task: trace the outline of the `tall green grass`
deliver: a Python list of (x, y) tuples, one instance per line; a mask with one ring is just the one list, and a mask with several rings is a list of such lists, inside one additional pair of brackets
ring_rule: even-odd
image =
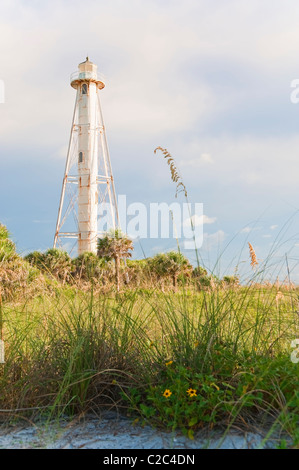
[[(0, 366), (0, 412), (3, 419), (24, 416), (35, 418), (41, 415), (50, 417), (90, 412), (97, 413), (104, 408), (116, 408), (136, 419), (144, 420), (154, 425), (185, 432), (191, 439), (200, 428), (261, 427), (272, 431), (288, 433), (292, 437), (294, 447), (298, 445), (299, 389), (299, 367), (290, 360), (290, 343), (298, 333), (298, 315), (296, 310), (298, 302), (298, 291), (281, 289), (281, 296), (277, 299), (277, 288), (252, 285), (245, 287), (223, 289), (218, 287), (213, 290), (199, 292), (186, 288), (174, 293), (165, 293), (147, 290), (127, 291), (118, 295), (94, 294), (93, 289), (88, 293), (62, 286), (50, 295), (45, 293), (32, 299), (15, 302), (4, 302), (2, 306), (4, 338), (6, 349), (6, 364)], [(187, 392), (190, 388), (196, 391), (196, 396), (190, 397)], [(165, 390), (170, 390), (171, 396), (165, 397)]]

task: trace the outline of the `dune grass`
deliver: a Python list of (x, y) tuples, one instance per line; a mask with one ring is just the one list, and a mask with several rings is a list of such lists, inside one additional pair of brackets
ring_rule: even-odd
[(299, 366), (290, 360), (291, 341), (298, 337), (299, 320), (297, 312), (299, 291), (252, 285), (228, 289), (219, 288), (200, 292), (183, 287), (176, 293), (141, 289), (112, 295), (94, 293), (92, 287), (88, 293), (64, 286), (30, 299), (2, 302), (3, 329), (6, 351), (6, 363), (0, 366), (0, 415), (4, 420), (25, 417), (32, 419), (42, 416), (50, 418), (89, 412), (97, 413), (104, 408), (116, 408), (136, 420), (172, 430), (180, 430), (192, 439), (197, 430), (216, 427), (227, 430), (232, 427), (249, 429), (261, 427), (272, 435), (281, 433), (290, 437), (293, 446), (299, 446)]

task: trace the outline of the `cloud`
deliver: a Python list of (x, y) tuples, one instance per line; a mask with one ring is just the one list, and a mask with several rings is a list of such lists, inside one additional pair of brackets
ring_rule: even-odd
[(248, 233), (252, 231), (252, 228), (250, 227), (245, 227), (239, 232), (242, 233)]
[(119, 0), (110, 5), (105, 2), (86, 2), (83, 9), (81, 2), (72, 2), (72, 6), (63, 2), (46, 2), (46, 7), (34, 8), (17, 0), (5, 4), (0, 22), (1, 34), (4, 39), (0, 47), (7, 97), (4, 109), (3, 131), (2, 140), (9, 143), (18, 128), (18, 138), (25, 144), (61, 146), (67, 141), (75, 95), (69, 84), (69, 77), (88, 52), (90, 56), (99, 66), (99, 70), (107, 75), (106, 89), (101, 92), (105, 119), (111, 129), (125, 137), (157, 136), (176, 130), (181, 132), (193, 125), (199, 119), (206, 119), (212, 112), (216, 99), (208, 83), (199, 80), (197, 86), (190, 89), (184, 87), (184, 77), (178, 70), (185, 51), (196, 47), (196, 32), (180, 21), (179, 10), (170, 15), (167, 9), (152, 6), (152, 2), (143, 2), (142, 7), (136, 0), (124, 5)]
[[(197, 144), (203, 152), (213, 155), (214, 165), (201, 170), (201, 174), (214, 182), (215, 187), (218, 181), (233, 185), (241, 185), (250, 188), (259, 188), (264, 191), (270, 188), (276, 191), (283, 188), (287, 189), (294, 188), (297, 183), (297, 175), (299, 171), (299, 161), (298, 157), (299, 135), (284, 136), (258, 136), (254, 135), (219, 135), (217, 139), (204, 135)], [(198, 183), (198, 173), (194, 171), (196, 164), (197, 145), (192, 141), (188, 143), (179, 143), (177, 150), (177, 157), (182, 161), (181, 155), (186, 153), (189, 157), (184, 169), (184, 176), (191, 182)]]
[(203, 224), (211, 224), (215, 223), (217, 219), (215, 218), (217, 217), (209, 217), (205, 215), (204, 216), (203, 214), (202, 219)]
[(187, 159), (183, 160), (180, 161), (180, 166), (183, 167), (189, 167), (196, 168), (204, 166), (213, 164), (214, 162), (210, 154), (206, 153), (201, 153), (198, 158)]
[(275, 230), (277, 227), (278, 229), (278, 225), (271, 225), (270, 228), (270, 230)]
[(53, 220), (42, 220), (36, 219), (32, 221), (35, 224), (50, 224), (54, 222)]
[[(193, 200), (204, 201), (206, 211), (216, 215), (202, 220), (206, 225), (217, 220), (225, 230), (205, 236), (205, 242), (215, 246), (228, 233), (245, 226), (243, 233), (248, 233), (249, 224), (271, 203), (275, 204), (279, 198), (298, 206), (297, 176), (299, 169), (298, 107), (290, 103), (291, 81), (299, 76), (296, 66), (299, 31), (297, 22), (299, 3), (294, 0), (288, 1), (288, 8), (277, 0), (253, 1), (234, 0), (207, 2), (203, 0), (177, 0), (115, 1), (93, 0), (67, 2), (59, 0), (43, 1), (2, 0), (1, 4), (0, 29), (1, 78), (5, 83), (6, 102), (1, 105), (1, 130), (0, 141), (3, 157), (2, 172), (6, 171), (0, 199), (10, 201), (3, 208), (2, 219), (15, 216), (15, 235), (23, 244), (43, 246), (46, 235), (37, 234), (34, 228), (27, 227), (27, 240), (20, 214), (20, 199), (29, 212), (25, 220), (43, 220), (44, 214), (54, 214), (58, 200), (76, 92), (69, 86), (69, 76), (88, 53), (106, 77), (106, 87), (100, 94), (109, 144), (117, 191), (130, 192), (133, 201), (145, 197), (163, 200), (169, 188), (169, 173), (164, 161), (152, 160), (154, 148), (160, 145), (168, 149), (182, 168), (184, 181)], [(43, 188), (51, 188), (44, 199), (32, 197), (41, 181)], [(281, 224), (286, 207), (265, 223), (268, 227), (274, 220)]]
[(217, 219), (214, 217), (209, 217), (206, 215), (199, 216), (195, 214), (189, 218), (186, 218), (183, 223), (183, 226), (186, 227), (190, 227), (192, 221), (194, 227), (198, 227), (205, 224), (211, 224), (215, 223)]
[(205, 163), (209, 164), (214, 163), (214, 162), (211, 156), (207, 153), (202, 153), (199, 159), (199, 160), (201, 163)]
[[(0, 46), (2, 66), (7, 92), (3, 123), (2, 142), (10, 142), (17, 129), (19, 138), (25, 145), (64, 145), (67, 141), (75, 95), (69, 84), (69, 77), (87, 52), (107, 77), (107, 88), (101, 93), (107, 126), (124, 139), (160, 137), (164, 134), (202, 128), (219, 116), (227, 116), (232, 110), (240, 109), (250, 97), (247, 87), (255, 93), (254, 77), (260, 77), (269, 91), (273, 79), (273, 72), (282, 68), (281, 62), (293, 63), (292, 57), (299, 34), (294, 18), (289, 18), (288, 32), (281, 25), (281, 17), (285, 17), (285, 7), (277, 8), (266, 21), (261, 15), (267, 9), (254, 0), (250, 7), (231, 0), (223, 7), (219, 1), (216, 9), (209, 7), (202, 1), (176, 2), (159, 5), (156, 1), (139, 2), (135, 0), (125, 4), (119, 0), (112, 2), (86, 1), (83, 9), (81, 2), (44, 1), (42, 7), (36, 2), (25, 4), (19, 0), (3, 3), (0, 23), (2, 39)], [(215, 159), (213, 152), (204, 150), (201, 141), (201, 151), (194, 158), (184, 157), (186, 166), (209, 166)], [(212, 68), (226, 63), (234, 70), (233, 77), (221, 72), (221, 88), (214, 83), (219, 74)], [(238, 75), (246, 67), (249, 77), (243, 87), (237, 86), (231, 78)], [(250, 185), (259, 182), (259, 171), (249, 170), (245, 179)], [(231, 93), (222, 93), (227, 87), (234, 87)], [(211, 71), (211, 76), (205, 76), (207, 68)], [(256, 23), (256, 15), (260, 18), (259, 28)], [(274, 51), (273, 43), (280, 45)], [(293, 3), (295, 12), (299, 8)], [(252, 27), (256, 33), (252, 38)]]
[(209, 249), (211, 249), (215, 247), (220, 247), (224, 240), (225, 240), (226, 236), (225, 232), (222, 230), (218, 230), (217, 232), (210, 234), (204, 233), (203, 240), (203, 247)]

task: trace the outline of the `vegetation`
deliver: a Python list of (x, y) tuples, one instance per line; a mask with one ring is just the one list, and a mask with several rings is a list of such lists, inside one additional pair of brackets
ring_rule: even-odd
[(126, 258), (131, 257), (131, 253), (129, 252), (133, 250), (133, 244), (131, 240), (122, 233), (120, 229), (116, 229), (111, 231), (102, 237), (98, 239), (97, 252), (98, 256), (107, 260), (113, 259), (115, 262), (115, 267), (116, 285), (118, 293), (120, 289), (120, 264), (121, 260), (126, 260)]
[[(299, 392), (298, 351), (290, 349), (299, 332), (299, 289), (290, 283), (283, 285), (261, 281), (258, 270), (259, 263), (253, 248), (249, 243), (249, 261), (254, 276), (242, 285), (237, 275), (219, 279), (198, 263), (194, 269), (181, 252), (164, 253), (142, 260), (130, 260), (133, 242), (118, 230), (108, 233), (98, 241), (98, 256), (88, 252), (72, 260), (63, 250), (49, 250), (45, 253), (33, 252), (23, 259), (18, 255), (5, 227), (0, 225), (0, 321), (1, 337), (5, 342), (6, 363), (0, 365), (0, 418), (7, 419), (62, 416), (97, 411), (102, 408), (117, 408), (135, 420), (171, 430), (179, 430), (192, 439), (199, 430), (217, 427), (226, 432), (232, 429), (261, 430), (266, 438), (276, 437), (278, 447), (299, 447)], [(182, 191), (187, 199), (187, 192), (173, 160), (167, 150), (159, 147), (170, 168), (172, 181), (176, 184), (176, 196)]]
[(168, 253), (162, 254), (158, 254), (149, 261), (149, 265), (151, 269), (158, 277), (163, 279), (171, 277), (173, 282), (173, 286), (175, 291), (177, 290), (177, 282), (179, 275), (183, 279), (190, 277), (193, 269), (186, 257), (180, 253), (172, 251)]
[(0, 224), (0, 262), (2, 262), (8, 260), (12, 260), (12, 258), (16, 257), (15, 245), (9, 238), (9, 233), (6, 227), (5, 226)]
[(16, 251), (15, 244), (10, 240), (8, 231), (5, 226), (0, 224), (0, 300), (12, 300), (21, 295), (25, 295), (29, 298), (33, 295), (45, 285), (45, 282), (38, 269), (32, 267), (17, 254)]
[(43, 272), (60, 280), (64, 284), (65, 282), (70, 280), (72, 271), (72, 261), (70, 257), (67, 252), (56, 249), (48, 249), (45, 253), (41, 253), (36, 251), (27, 255), (24, 259), (27, 261), (33, 266), (37, 267)]
[[(0, 406), (2, 418), (47, 416), (52, 417), (116, 407), (136, 420), (172, 430), (179, 429), (192, 439), (198, 430), (216, 427), (226, 430), (233, 428), (262, 429), (277, 437), (280, 446), (282, 435), (289, 446), (299, 447), (298, 419), (299, 415), (299, 382), (298, 365), (290, 360), (290, 343), (298, 334), (298, 310), (299, 292), (296, 287), (257, 284), (252, 281), (240, 286), (237, 278), (231, 277), (220, 280), (209, 275), (203, 267), (193, 269), (182, 254), (174, 252), (143, 260), (128, 260), (127, 266), (120, 263), (120, 277), (129, 272), (129, 284), (115, 285), (115, 261), (112, 265), (109, 254), (106, 260), (89, 253), (72, 260), (63, 252), (49, 250), (43, 254), (35, 252), (22, 260), (12, 249), (5, 262), (10, 263), (17, 258), (37, 286), (33, 295), (19, 289), (15, 282), (9, 296), (4, 295), (1, 310), (7, 363), (0, 365)], [(12, 247), (7, 237), (2, 236), (1, 247)], [(203, 280), (211, 282), (205, 286)]]
[(75, 269), (73, 274), (79, 279), (83, 280), (88, 281), (99, 279), (102, 277), (105, 266), (104, 260), (100, 259), (95, 253), (85, 252), (73, 260), (73, 265)]

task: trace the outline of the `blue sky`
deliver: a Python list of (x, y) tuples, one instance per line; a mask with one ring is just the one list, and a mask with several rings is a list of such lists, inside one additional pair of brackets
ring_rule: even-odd
[[(52, 245), (75, 95), (68, 78), (88, 53), (106, 78), (106, 87), (101, 94), (117, 193), (127, 195), (128, 202), (173, 202), (175, 190), (165, 160), (152, 152), (158, 146), (166, 147), (177, 161), (192, 202), (203, 202), (205, 214), (216, 221), (204, 226), (204, 244), (199, 254), (211, 268), (221, 252), (221, 272), (232, 272), (239, 260), (245, 271), (250, 269), (246, 241), (252, 242), (262, 263), (276, 240), (277, 249), (271, 260), (281, 264), (287, 251), (292, 272), (292, 279), (299, 281), (299, 219), (297, 213), (299, 206), (299, 106), (290, 102), (291, 81), (299, 76), (298, 46), (299, 42), (299, 4), (294, 0), (279, 1), (213, 0), (187, 0), (157, 1), (152, 0), (68, 1), (39, 1), (2, 0), (0, 6), (0, 77), (5, 83), (5, 103), (0, 104), (0, 154), (1, 162), (0, 185), (0, 221), (8, 226), (21, 254), (37, 249), (45, 250)], [(146, 240), (141, 242), (147, 256), (175, 247), (174, 240)], [(142, 256), (141, 247), (136, 243), (136, 257)], [(187, 253), (192, 260), (195, 253)]]

